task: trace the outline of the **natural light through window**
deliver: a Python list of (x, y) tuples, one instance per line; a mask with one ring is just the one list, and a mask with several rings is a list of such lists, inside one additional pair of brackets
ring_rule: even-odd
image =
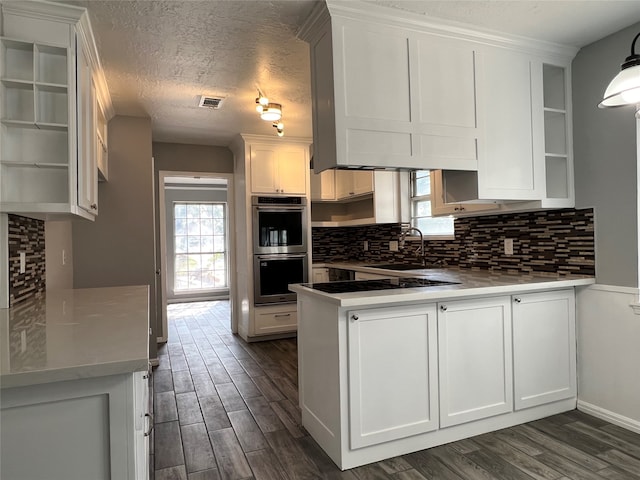
[(227, 287), (227, 280), (226, 213), (226, 203), (191, 203), (175, 202), (174, 207), (174, 256), (175, 262), (174, 291), (180, 292), (210, 290)]
[(454, 219), (450, 217), (432, 217), (432, 189), (430, 171), (426, 170), (419, 170), (411, 173), (411, 225), (420, 229), (425, 236), (454, 236)]

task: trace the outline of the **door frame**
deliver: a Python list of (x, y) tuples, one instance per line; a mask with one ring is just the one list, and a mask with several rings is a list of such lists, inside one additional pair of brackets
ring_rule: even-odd
[(228, 250), (228, 270), (230, 310), (231, 314), (230, 323), (232, 333), (237, 333), (237, 325), (234, 313), (236, 307), (234, 303), (235, 294), (236, 274), (235, 266), (236, 262), (235, 241), (235, 215), (233, 174), (229, 173), (198, 172), (184, 171), (175, 171), (159, 170), (158, 175), (158, 196), (160, 229), (159, 227), (160, 263), (160, 292), (162, 335), (157, 337), (157, 343), (166, 343), (168, 339), (167, 304), (167, 290), (168, 286), (166, 232), (167, 232), (164, 182), (166, 177), (196, 177), (214, 179), (223, 179), (227, 181), (227, 220), (228, 230), (227, 234)]

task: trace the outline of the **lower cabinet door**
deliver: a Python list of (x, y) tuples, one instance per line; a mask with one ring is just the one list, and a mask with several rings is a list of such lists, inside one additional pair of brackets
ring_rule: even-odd
[(512, 411), (513, 407), (511, 333), (511, 299), (508, 295), (483, 299), (452, 301), (439, 304), (438, 319), (439, 354), (440, 427), (447, 427)]
[(350, 448), (355, 449), (438, 429), (436, 304), (425, 305), (361, 310), (348, 312), (348, 355)]
[(134, 407), (133, 413), (134, 417), (134, 437), (135, 479), (149, 479), (149, 446), (151, 429), (153, 426), (153, 420), (149, 413), (149, 372), (138, 371), (133, 373)]
[(513, 342), (515, 409), (523, 409), (576, 396), (575, 292), (571, 289), (513, 296)]

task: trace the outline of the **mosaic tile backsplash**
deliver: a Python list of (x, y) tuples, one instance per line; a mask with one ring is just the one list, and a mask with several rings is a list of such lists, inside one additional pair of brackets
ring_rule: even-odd
[[(45, 225), (44, 221), (9, 214), (8, 219), (9, 274), (9, 307), (13, 306), (30, 298), (43, 294), (45, 290)], [(20, 252), (26, 252), (26, 273), (20, 273)]]
[[(462, 218), (455, 220), (455, 240), (426, 240), (425, 245), (427, 263), (519, 273), (552, 273), (564, 275), (595, 275), (594, 220), (593, 209), (564, 209)], [(386, 224), (369, 226), (332, 228), (320, 227), (312, 228), (313, 262), (352, 261), (412, 263), (417, 261), (416, 251), (420, 241), (407, 241), (405, 247), (396, 252), (389, 251), (389, 240), (398, 240), (400, 233), (400, 224)], [(504, 238), (513, 238), (514, 255), (504, 255)], [(364, 240), (369, 242), (369, 251), (363, 251)]]

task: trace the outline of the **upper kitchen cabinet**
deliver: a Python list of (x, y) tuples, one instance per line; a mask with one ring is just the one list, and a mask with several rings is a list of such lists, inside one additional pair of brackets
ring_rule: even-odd
[(85, 9), (56, 3), (38, 2), (2, 2), (2, 29), (0, 67), (1, 91), (0, 115), (1, 121), (0, 144), (0, 211), (39, 218), (53, 218), (75, 216), (92, 219), (97, 215), (97, 174), (96, 103), (99, 99), (108, 118), (111, 111), (111, 104), (97, 54), (90, 23)]
[(507, 200), (500, 208), (504, 211), (538, 208), (567, 208), (575, 205), (570, 113), (570, 60), (566, 58), (540, 58), (497, 49), (488, 49), (479, 61), (479, 111), (483, 132), (477, 172), (443, 171), (442, 178), (444, 197), (448, 203), (489, 200)]
[(306, 196), (309, 170), (308, 144), (293, 144), (285, 142), (273, 144), (255, 143), (248, 143), (247, 148), (250, 165), (249, 169), (251, 192), (255, 194), (275, 194)]
[(329, 168), (360, 167), (443, 170), (443, 186), (447, 203), (500, 200), (520, 203), (517, 208), (567, 207), (574, 205), (570, 113), (570, 64), (577, 50), (571, 47), (481, 31), (476, 28), (356, 1), (327, 0), (318, 5), (298, 34), (310, 45), (314, 144), (315, 142), (314, 170), (318, 172)]
[(328, 168), (368, 166), (422, 169), (430, 168), (477, 169), (477, 125), (475, 107), (475, 50), (472, 43), (440, 37), (396, 26), (344, 4), (336, 6), (329, 2), (328, 8), (323, 3), (317, 8), (301, 31), (299, 36), (310, 43), (314, 145), (315, 143), (314, 169), (317, 173)]

